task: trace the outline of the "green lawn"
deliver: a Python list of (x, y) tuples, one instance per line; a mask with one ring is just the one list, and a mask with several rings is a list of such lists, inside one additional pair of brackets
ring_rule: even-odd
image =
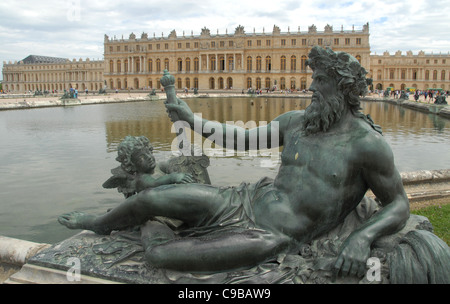
[(411, 211), (411, 213), (427, 217), (433, 225), (434, 233), (449, 245), (450, 245), (450, 228), (449, 230), (450, 222), (450, 204), (445, 204), (441, 205), (431, 206)]

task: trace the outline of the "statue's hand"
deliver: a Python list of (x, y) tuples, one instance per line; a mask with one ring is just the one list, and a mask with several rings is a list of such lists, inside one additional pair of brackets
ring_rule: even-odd
[(171, 103), (165, 102), (166, 110), (167, 113), (172, 122), (178, 121), (174, 118), (172, 114), (175, 113), (178, 115), (178, 120), (187, 121), (188, 122), (193, 120), (194, 115), (192, 111), (188, 105), (183, 100), (177, 99), (177, 103)]
[(361, 277), (365, 274), (366, 270), (366, 264), (370, 254), (370, 242), (366, 238), (359, 234), (355, 233), (349, 236), (345, 241), (342, 246), (339, 254), (335, 264), (335, 276), (339, 276), (339, 272), (343, 276), (351, 275), (354, 276)]
[(184, 173), (171, 173), (171, 178), (173, 183), (181, 184), (194, 183), (195, 181), (192, 175)]

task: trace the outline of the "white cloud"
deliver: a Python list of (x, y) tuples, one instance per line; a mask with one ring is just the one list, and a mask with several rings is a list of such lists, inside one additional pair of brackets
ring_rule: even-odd
[(345, 30), (350, 30), (353, 25), (358, 29), (368, 22), (370, 26), (370, 40), (372, 52), (382, 53), (387, 50), (392, 53), (398, 50), (405, 52), (411, 50), (416, 53), (421, 50), (437, 53), (450, 51), (450, 24), (446, 10), (450, 5), (450, 0), (385, 0), (375, 1), (367, 0), (351, 1), (319, 0), (314, 1), (294, 0), (252, 0), (202, 1), (194, 0), (138, 1), (98, 0), (94, 1), (84, 0), (1, 0), (0, 8), (0, 62), (20, 60), (31, 54), (72, 58), (88, 58), (95, 59), (103, 57), (103, 38), (105, 34), (111, 37), (127, 37), (132, 32), (138, 35), (143, 32), (160, 37), (162, 33), (166, 37), (174, 28), (178, 35), (193, 33), (197, 36), (203, 27), (207, 27), (214, 33), (233, 32), (238, 25), (243, 25), (247, 33), (264, 31), (271, 32), (274, 25), (279, 26), (282, 31), (297, 31), (298, 27), (304, 32), (313, 23), (321, 30), (329, 23), (336, 31), (343, 26)]

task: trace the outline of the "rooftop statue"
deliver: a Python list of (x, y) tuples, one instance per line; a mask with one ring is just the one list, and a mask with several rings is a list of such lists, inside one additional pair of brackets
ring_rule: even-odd
[[(212, 185), (195, 183), (183, 184), (169, 184), (143, 190), (125, 200), (122, 204), (102, 215), (94, 215), (81, 212), (72, 212), (59, 217), (60, 223), (72, 229), (87, 229), (103, 235), (139, 224), (145, 260), (150, 267), (187, 273), (213, 274), (223, 282), (221, 274), (236, 271), (241, 274), (255, 268), (255, 282), (277, 282), (286, 280), (277, 279), (296, 268), (292, 282), (321, 281), (313, 279), (312, 268), (328, 273), (321, 278), (327, 282), (331, 273), (334, 278), (363, 278), (367, 271), (367, 262), (378, 246), (388, 246), (390, 251), (396, 252), (389, 261), (391, 269), (391, 282), (418, 282), (419, 271), (409, 269), (414, 263), (403, 254), (403, 247), (395, 251), (397, 243), (389, 237), (405, 230), (410, 217), (409, 204), (400, 175), (395, 166), (392, 150), (382, 136), (380, 128), (360, 112), (360, 97), (367, 92), (366, 72), (356, 59), (345, 53), (314, 47), (309, 54), (308, 64), (313, 71), (310, 89), (313, 93), (311, 105), (305, 111), (292, 111), (282, 114), (267, 125), (249, 130), (204, 119), (194, 114), (186, 103), (170, 92), (175, 80), (172, 75), (165, 75), (161, 80), (167, 94), (166, 108), (172, 121), (185, 121), (194, 131), (194, 125), (209, 126), (200, 130), (204, 137), (220, 134), (226, 147), (230, 147), (230, 140), (236, 149), (249, 149), (252, 138), (259, 138), (258, 147), (262, 149), (283, 146), (279, 171), (275, 179), (263, 178), (255, 183), (243, 183), (237, 187), (216, 187)], [(178, 230), (154, 219), (156, 215), (176, 219), (184, 223)], [(448, 262), (446, 267), (435, 267), (434, 281), (448, 281)], [(418, 233), (415, 237), (425, 242), (432, 237), (426, 233)], [(444, 260), (449, 262), (448, 246), (433, 252), (443, 252)], [(377, 201), (364, 197), (369, 188), (375, 194)], [(239, 147), (237, 139), (245, 137), (245, 147)], [(424, 256), (432, 268), (434, 255)], [(317, 254), (319, 247), (327, 249), (327, 254)], [(265, 274), (269, 272), (279, 274), (269, 279)], [(186, 276), (195, 282), (198, 276)], [(313, 258), (314, 267), (307, 266)], [(358, 224), (354, 221), (350, 218), (359, 218)]]

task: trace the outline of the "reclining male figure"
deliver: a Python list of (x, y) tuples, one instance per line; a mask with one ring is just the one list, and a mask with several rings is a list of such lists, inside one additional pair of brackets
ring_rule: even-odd
[[(258, 264), (275, 259), (279, 253), (298, 253), (300, 246), (333, 229), (358, 205), (368, 189), (372, 190), (381, 203), (382, 208), (357, 230), (351, 233), (343, 244), (335, 264), (335, 272), (361, 276), (365, 273), (371, 245), (379, 237), (396, 232), (403, 227), (409, 217), (409, 203), (403, 187), (401, 178), (394, 164), (393, 153), (372, 121), (361, 113), (359, 97), (367, 91), (366, 72), (356, 59), (345, 53), (314, 47), (309, 54), (308, 64), (313, 71), (310, 89), (313, 93), (311, 105), (305, 111), (291, 111), (281, 115), (265, 126), (247, 130), (234, 126), (212, 122), (195, 115), (184, 101), (178, 99), (176, 104), (165, 103), (168, 112), (177, 114), (178, 119), (187, 122), (194, 130), (194, 124), (212, 124), (215, 128), (202, 128), (202, 135), (207, 137), (216, 132), (222, 132), (224, 146), (229, 147), (228, 140), (233, 140), (237, 149), (237, 138), (244, 136), (247, 150), (250, 144), (250, 138), (268, 138), (258, 143), (259, 148), (273, 148), (271, 136), (278, 135), (276, 145), (283, 146), (279, 171), (274, 180), (264, 179), (255, 184), (247, 185), (245, 189), (233, 187), (225, 189), (203, 184), (187, 184), (165, 185), (138, 193), (104, 215), (97, 216), (74, 212), (61, 216), (58, 221), (72, 229), (87, 229), (103, 234), (135, 225), (142, 225), (142, 238), (146, 253), (146, 261), (156, 267), (184, 271), (205, 273), (249, 268)], [(190, 227), (214, 231), (203, 235), (180, 237), (165, 226), (152, 220), (156, 216), (164, 216), (181, 220)]]

